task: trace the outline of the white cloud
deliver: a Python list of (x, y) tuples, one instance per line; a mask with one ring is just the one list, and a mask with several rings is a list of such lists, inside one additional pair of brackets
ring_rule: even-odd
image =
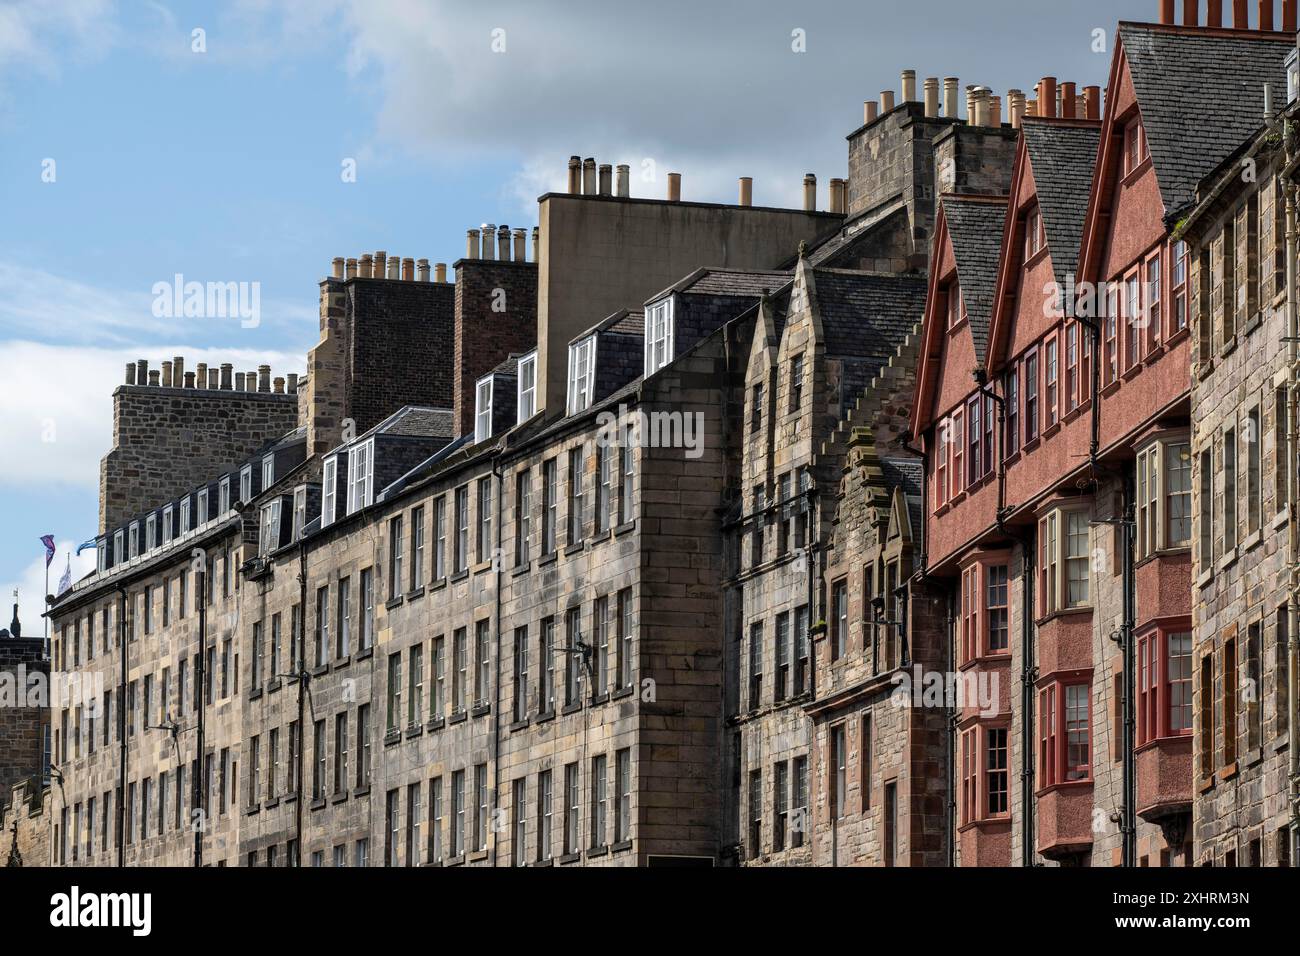
[(31, 541), (31, 551), (37, 555), (21, 572), (17, 579), (0, 584), (0, 627), (8, 628), (11, 620), (14, 591), (18, 591), (19, 614), (23, 635), (27, 637), (41, 636), (44, 632), (44, 621), (41, 616), (45, 609), (45, 594), (56, 592), (71, 555), (71, 578), (74, 583), (95, 568), (96, 549), (87, 549), (79, 557), (71, 554), (81, 542), (56, 539), (56, 555), (49, 567), (49, 591), (45, 591), (45, 555), (39, 540)]
[(113, 389), (123, 381), (125, 363), (144, 356), (153, 368), (174, 355), (183, 355), (190, 369), (200, 362), (216, 365), (231, 361), (240, 369), (270, 363), (276, 374), (303, 369), (306, 358), (297, 354), (239, 349), (202, 349), (177, 344), (113, 349), (54, 345), (19, 340), (0, 342), (0, 353), (5, 355), (6, 382), (0, 390), (0, 454), (0, 487), (31, 487), (54, 483), (97, 489), (100, 459), (111, 449)]

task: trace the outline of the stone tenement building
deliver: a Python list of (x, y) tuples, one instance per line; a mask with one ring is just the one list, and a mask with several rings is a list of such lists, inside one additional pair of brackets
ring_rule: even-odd
[[(810, 173), (801, 210), (754, 208), (747, 178), (736, 206), (686, 202), (675, 172), (662, 201), (629, 196), (629, 169), (570, 158), (567, 191), (540, 197), (537, 229), (472, 228), (455, 271), (381, 253), (337, 260), (319, 288), (320, 337), (302, 377), (137, 363), (117, 391), (114, 445), (101, 472), (100, 566), (52, 604), (53, 669), (97, 675), (103, 693), (50, 715), (61, 782), (21, 812), (27, 833), (46, 821), (50, 857), (59, 863), (257, 865), (1287, 865), (1294, 857), (1295, 555), (1291, 523), (1295, 451), (1295, 277), (1280, 223), (1295, 212), (1287, 57), (1295, 52), (1295, 2), (1261, 24), (1199, 24), (1195, 1), (1178, 27), (1166, 2), (1158, 24), (1120, 24), (1106, 90), (1044, 78), (1030, 96), (904, 72), (848, 137), (847, 178), (832, 178), (825, 213)], [(1260, 178), (1233, 181), (1244, 158)]]

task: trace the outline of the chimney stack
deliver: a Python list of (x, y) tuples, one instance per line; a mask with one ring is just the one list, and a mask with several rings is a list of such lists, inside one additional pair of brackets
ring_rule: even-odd
[(513, 229), (512, 235), (513, 241), (513, 257), (516, 262), (526, 262), (526, 230), (522, 228)]
[(342, 279), (344, 276), (344, 259), (341, 257), (335, 257), (332, 261), (332, 278)]
[(428, 282), (430, 278), (430, 266), (428, 258), (422, 258), (416, 261), (417, 277), (417, 281), (422, 282)]
[(184, 358), (181, 356), (174, 356), (172, 361), (173, 371), (172, 375), (173, 387), (179, 388), (183, 387), (184, 381)]
[(185, 372), (184, 387), (188, 389), (192, 389), (196, 387), (195, 378), (195, 372)]
[(578, 194), (581, 190), (581, 157), (574, 155), (569, 158), (567, 176), (567, 192), (570, 194)]
[(946, 77), (944, 81), (944, 116), (953, 119), (958, 118), (959, 102), (959, 77)]
[(241, 392), (246, 390), (246, 374), (242, 371), (235, 374), (235, 390)]
[(681, 173), (671, 172), (667, 174), (667, 199), (671, 202), (679, 202), (681, 198)]
[(895, 107), (895, 93), (891, 90), (885, 90), (880, 92), (880, 110), (882, 114), (890, 113)]
[(990, 126), (1000, 129), (1003, 125), (1002, 120), (1002, 97), (990, 93), (989, 98), (989, 116)]
[(345, 279), (353, 279), (357, 277), (358, 273), (358, 259), (350, 257), (346, 259), (346, 264)]
[(846, 211), (846, 205), (845, 196), (847, 183), (845, 179), (841, 178), (831, 178), (829, 185), (829, 190), (830, 212), (843, 215)]
[(259, 365), (258, 370), (258, 392), (270, 392), (271, 367), (268, 365)]
[(134, 362), (126, 363), (125, 379), (124, 383), (127, 385), (134, 385), (136, 381), (136, 366)]
[(297, 373), (287, 373), (287, 389), (289, 394), (297, 394), (298, 377)]
[(1174, 24), (1175, 6), (1174, 0), (1160, 0), (1159, 15), (1161, 24)]
[(597, 172), (595, 159), (590, 157), (583, 160), (582, 166), (583, 192), (584, 195), (595, 195), (597, 191)]
[(534, 262), (540, 262), (539, 256), (540, 250), (540, 231), (538, 226), (533, 226), (531, 235), (532, 253), (532, 258)]
[(1218, 28), (1222, 27), (1223, 4), (1222, 0), (1208, 0), (1207, 5), (1207, 14), (1206, 23), (1207, 27), (1211, 27)]
[(814, 173), (807, 173), (803, 180), (803, 211), (812, 212), (816, 210), (816, 178)]
[(939, 108), (939, 82), (938, 78), (932, 77), (924, 79), (924, 90), (925, 116), (928, 118), (934, 118), (938, 116)]
[(503, 224), (499, 227), (497, 235), (498, 251), (498, 259), (501, 261), (510, 261), (510, 230), (508, 226)]
[(1199, 0), (1183, 0), (1183, 9), (1184, 13), (1183, 24), (1186, 26), (1195, 26), (1199, 25), (1198, 21), (1199, 13)]
[(1298, 17), (1297, 16), (1297, 0), (1283, 0), (1282, 7), (1282, 31), (1288, 33), (1293, 33), (1297, 32)]
[(246, 391), (253, 392), (257, 390), (257, 373), (254, 371), (249, 371), (245, 373), (245, 377)]
[(878, 118), (879, 112), (878, 104), (874, 101), (864, 101), (864, 117), (863, 121), (864, 125), (872, 123)]
[(616, 168), (616, 196), (627, 199), (630, 195), (629, 183), (630, 179), (630, 168), (628, 164), (619, 164)]
[(600, 164), (598, 174), (599, 194), (603, 196), (610, 196), (612, 191), (612, 166), (609, 164)]
[(1259, 30), (1264, 31), (1273, 31), (1274, 27), (1274, 0), (1259, 0), (1258, 9)]
[(739, 199), (738, 204), (742, 207), (748, 207), (752, 206), (752, 185), (753, 181), (751, 177), (739, 177)]
[(447, 265), (440, 262), (435, 264), (435, 281), (441, 284), (445, 284), (447, 280), (446, 275)]
[(1248, 0), (1233, 0), (1233, 28), (1242, 30), (1249, 29), (1248, 14)]
[(480, 234), (478, 229), (469, 229), (467, 232), (465, 259), (475, 259), (479, 258), (479, 240)]
[(496, 225), (484, 223), (481, 227), (481, 240), (480, 255), (483, 260), (495, 260), (495, 245)]
[(916, 101), (916, 71), (911, 69), (901, 71), (901, 98), (903, 103), (910, 103)]
[(408, 257), (402, 260), (402, 279), (405, 281), (415, 281), (415, 259)]

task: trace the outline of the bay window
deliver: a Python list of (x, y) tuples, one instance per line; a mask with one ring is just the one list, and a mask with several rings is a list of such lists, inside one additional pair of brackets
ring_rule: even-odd
[(1160, 626), (1137, 639), (1137, 668), (1138, 712), (1137, 741), (1139, 746), (1160, 738), (1185, 736), (1192, 733), (1192, 634), (1185, 626)]
[(959, 613), (960, 639), (960, 663), (964, 664), (981, 657), (1007, 653), (1009, 649), (1008, 634), (1008, 597), (1009, 569), (1006, 554), (984, 555), (962, 570)]
[(1040, 788), (1044, 789), (1060, 783), (1091, 780), (1091, 714), (1090, 685), (1086, 682), (1066, 683), (1054, 682), (1038, 690), (1039, 707), (1038, 776)]
[(1004, 726), (985, 726), (979, 725), (960, 732), (960, 797), (961, 825), (965, 825), (981, 821), (1007, 819), (1009, 811), (1008, 728)]
[(1038, 599), (1041, 616), (1047, 616), (1065, 610), (1088, 606), (1089, 600), (1091, 564), (1090, 549), (1090, 521), (1088, 513), (1082, 510), (1056, 509), (1039, 518), (1038, 543), (1040, 553)]
[(1189, 442), (1179, 439), (1161, 439), (1152, 442), (1139, 452), (1136, 459), (1137, 489), (1137, 559), (1144, 560), (1159, 551), (1190, 546), (1192, 530), (1191, 507), (1191, 455)]

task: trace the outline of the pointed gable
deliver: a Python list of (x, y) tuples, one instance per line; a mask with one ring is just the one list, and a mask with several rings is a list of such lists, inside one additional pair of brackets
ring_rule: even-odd
[(1141, 114), (1167, 217), (1173, 217), (1193, 203), (1196, 186), (1263, 124), (1264, 84), (1271, 82), (1275, 103), (1282, 103), (1288, 86), (1284, 59), (1295, 44), (1295, 36), (1283, 33), (1186, 28), (1122, 22), (1119, 26), (1119, 38)]
[(1100, 136), (1100, 123), (1096, 121), (1056, 121), (1026, 117), (1022, 124), (1023, 139), (1043, 223), (1046, 240), (1056, 279), (1063, 287), (1067, 285), (1067, 276), (1077, 271), (1089, 196)]
[(984, 361), (993, 306), (1001, 242), (1007, 207), (1007, 197), (960, 195), (946, 195), (941, 199), (964, 304), (977, 361)]

